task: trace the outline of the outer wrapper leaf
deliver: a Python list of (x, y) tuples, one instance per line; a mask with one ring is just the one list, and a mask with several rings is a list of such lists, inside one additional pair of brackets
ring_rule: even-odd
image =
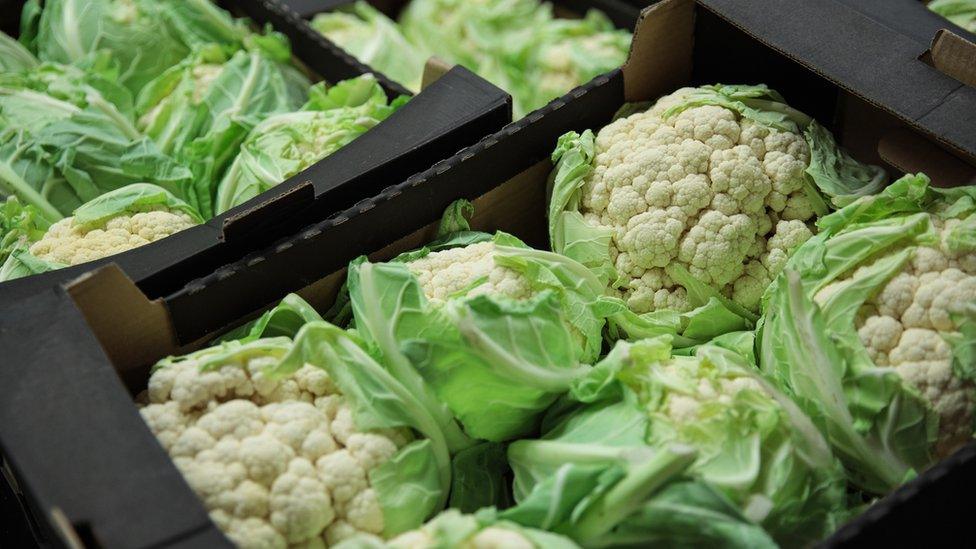
[(93, 63), (99, 52), (106, 52), (117, 66), (120, 80), (132, 93), (137, 93), (141, 87), (186, 56), (190, 51), (170, 25), (163, 6), (151, 0), (46, 0), (40, 9), (40, 2), (32, 1), (36, 6), (31, 10), (40, 10), (40, 16), (27, 21), (29, 41), (41, 60), (84, 66)]
[(6, 258), (0, 268), (0, 282), (12, 280), (66, 267), (67, 266), (57, 263), (44, 261), (35, 257), (25, 248), (15, 248)]
[(190, 171), (164, 155), (134, 127), (131, 95), (99, 72), (85, 72), (72, 67), (45, 64), (30, 73), (0, 75), (0, 115), (6, 126), (0, 133), (0, 188), (7, 193), (18, 196), (22, 202), (35, 206), (52, 222), (105, 192), (133, 183), (146, 182), (159, 185), (182, 197), (180, 190), (191, 178)]
[(150, 184), (141, 183), (129, 185), (102, 195), (78, 208), (74, 213), (74, 225), (87, 229), (103, 226), (110, 219), (128, 213), (134, 213), (156, 209), (164, 209), (169, 211), (185, 213), (198, 223), (202, 223), (203, 219), (193, 208), (164, 189)]
[(503, 445), (495, 443), (483, 443), (464, 450), (454, 456), (452, 466), (453, 474), (449, 507), (467, 513), (472, 513), (487, 507), (506, 508), (512, 505), (511, 487), (508, 481), (509, 468), (506, 458), (506, 449)]
[(255, 320), (225, 334), (219, 339), (220, 341), (237, 340), (247, 341), (261, 338), (286, 336), (293, 339), (305, 324), (324, 320), (315, 309), (297, 294), (288, 294), (281, 302)]
[[(218, 182), (238, 154), (247, 135), (270, 116), (297, 110), (305, 100), (308, 81), (292, 68), (270, 57), (265, 50), (239, 51), (226, 61), (219, 49), (211, 48), (202, 50), (150, 83), (139, 98), (140, 122), (157, 143), (193, 169), (194, 181), (183, 190), (186, 198), (208, 218), (221, 211), (214, 211)], [(210, 82), (200, 75), (209, 71), (218, 73)]]
[(23, 45), (6, 34), (0, 31), (0, 73), (6, 72), (27, 71), (36, 68), (40, 63), (38, 59)]
[(220, 44), (229, 49), (241, 47), (251, 35), (247, 21), (243, 19), (236, 19), (228, 12), (220, 8), (210, 0), (161, 0), (159, 4), (176, 36), (191, 49), (206, 44)]
[(498, 300), (483, 295), (449, 305), (446, 311), (453, 330), (439, 334), (432, 334), (427, 340), (409, 340), (403, 343), (406, 354), (419, 372), (435, 390), (440, 400), (446, 403), (471, 436), (488, 440), (505, 440), (534, 431), (540, 414), (586, 370), (577, 362), (574, 350), (577, 345), (566, 325), (558, 299), (552, 293), (544, 293), (526, 303)]

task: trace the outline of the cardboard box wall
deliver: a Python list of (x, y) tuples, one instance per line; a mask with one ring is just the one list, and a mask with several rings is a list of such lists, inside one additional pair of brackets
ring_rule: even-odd
[[(452, 69), (433, 65), (425, 89), (394, 114), (342, 149), (253, 199), (202, 224), (146, 246), (96, 261), (0, 284), (0, 304), (71, 279), (101, 265), (116, 263), (150, 294), (161, 295), (188, 277), (202, 275), (298, 229), (346, 208), (362, 198), (373, 195), (390, 184), (422, 169), (491, 133), (511, 121), (511, 101), (508, 94), (460, 66)], [(291, 20), (278, 0), (223, 0), (220, 4), (236, 13), (243, 12), (259, 25), (269, 22), (288, 27), (296, 58), (326, 81), (335, 82), (370, 71), (360, 63), (355, 74), (339, 66), (333, 46), (299, 20)], [(11, 2), (9, 7), (17, 13), (24, 2)]]
[[(855, 38), (828, 25), (821, 10), (835, 12), (838, 5), (829, 0), (754, 2), (749, 10), (733, 0), (665, 0), (645, 13), (628, 65), (576, 90), (449, 159), (342, 212), (161, 297), (148, 296), (111, 266), (17, 303), (0, 320), (0, 347), (18, 368), (0, 367), (0, 444), (38, 520), (62, 538), (76, 534), (107, 546), (175, 545), (206, 546), (222, 539), (136, 412), (131, 394), (144, 386), (149, 366), (160, 357), (200, 346), (205, 339), (258, 313), (291, 291), (298, 291), (320, 309), (328, 307), (342, 279), (344, 264), (364, 252), (382, 260), (427, 242), (443, 209), (457, 197), (475, 200), (474, 228), (509, 231), (537, 246), (545, 246), (545, 181), (551, 167), (547, 159), (558, 136), (567, 131), (603, 127), (623, 102), (652, 99), (690, 82), (765, 82), (781, 91), (794, 106), (815, 116), (865, 155), (881, 156), (879, 150), (892, 127), (930, 144), (938, 155), (914, 160), (932, 171), (952, 159), (971, 169), (974, 149), (958, 150), (936, 136), (924, 116), (913, 116), (889, 89), (891, 64), (875, 63), (873, 42), (847, 51), (849, 57), (835, 60), (831, 44), (851, 46)], [(976, 473), (972, 447), (929, 471), (844, 528), (829, 544), (849, 545), (883, 541), (931, 542), (931, 531), (951, 532), (953, 521), (963, 524), (970, 506), (946, 497), (955, 479), (972, 481)], [(858, 22), (851, 32), (899, 46), (892, 33), (848, 11), (840, 14)], [(909, 71), (940, 83), (944, 75), (927, 65)], [(807, 18), (771, 32), (769, 26), (789, 14)], [(843, 70), (865, 71), (879, 66), (872, 81)], [(912, 99), (930, 101), (930, 109), (948, 109), (933, 96)], [(866, 126), (852, 122), (868, 118), (879, 123)], [(915, 511), (908, 521), (905, 508)]]

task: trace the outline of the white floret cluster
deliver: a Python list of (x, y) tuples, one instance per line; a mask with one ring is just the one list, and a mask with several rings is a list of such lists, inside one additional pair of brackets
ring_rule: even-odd
[[(487, 527), (452, 546), (451, 549), (535, 549), (536, 545), (520, 533), (516, 531), (498, 527)], [(444, 545), (433, 535), (424, 528), (404, 533), (390, 540), (385, 545), (391, 549), (435, 549)]]
[(213, 522), (240, 548), (326, 547), (361, 534), (381, 535), (384, 528), (384, 514), (369, 479), (369, 472), (389, 460), (409, 439), (404, 432), (360, 432), (355, 426), (351, 410), (325, 370), (306, 365), (289, 378), (277, 381), (260, 373), (277, 359), (265, 355), (230, 360), (227, 364), (202, 372), (196, 360), (178, 362), (155, 371), (148, 382), (148, 404), (141, 408), (143, 418), (206, 507)]
[(148, 244), (189, 228), (197, 224), (190, 215), (183, 212), (167, 210), (161, 207), (146, 211), (131, 213), (126, 213), (110, 219), (102, 227), (88, 229), (77, 226), (73, 217), (67, 217), (53, 224), (40, 240), (31, 245), (29, 252), (41, 260), (69, 265), (76, 265), (116, 254)]
[(738, 394), (745, 390), (754, 391), (765, 394), (761, 386), (754, 378), (743, 375), (735, 376), (712, 376), (709, 371), (713, 366), (704, 364), (699, 359), (673, 358), (672, 360), (654, 367), (660, 367), (664, 377), (680, 380), (674, 387), (685, 386), (687, 390), (671, 390), (667, 392), (662, 406), (670, 419), (680, 426), (689, 426), (693, 428), (708, 419), (701, 414), (714, 414), (727, 415), (729, 410), (716, 407), (714, 403), (729, 407)]
[[(893, 369), (928, 401), (940, 417), (939, 436), (936, 453), (944, 457), (971, 438), (973, 417), (976, 407), (976, 386), (956, 376), (953, 370), (953, 351), (941, 334), (957, 332), (952, 316), (966, 304), (976, 301), (976, 253), (952, 254), (944, 244), (937, 247), (917, 247), (910, 262), (861, 308), (856, 323), (856, 329), (875, 366)], [(844, 284), (863, 275), (869, 266), (854, 271), (849, 279), (837, 281), (818, 292), (816, 301), (823, 302)], [(932, 215), (931, 222), (946, 235), (959, 220), (942, 221)]]
[(484, 294), (501, 295), (514, 299), (528, 299), (533, 295), (529, 281), (515, 270), (496, 264), (495, 257), (495, 244), (491, 242), (483, 242), (463, 247), (453, 248), (432, 253), (408, 264), (410, 270), (417, 278), (427, 298), (434, 302), (442, 302), (463, 291), (468, 296), (475, 296)]
[(601, 130), (596, 137), (595, 171), (586, 179), (582, 194), (582, 213), (589, 224), (612, 230), (612, 257), (623, 282), (619, 291), (633, 311), (643, 313), (665, 308), (685, 311), (690, 309), (686, 292), (665, 273), (664, 267), (677, 261), (699, 280), (719, 290), (748, 309), (757, 311), (762, 291), (780, 271), (789, 252), (813, 235), (806, 224), (816, 215), (804, 189), (811, 152), (802, 135), (773, 129), (741, 117), (733, 110), (711, 105), (693, 107), (664, 119), (665, 112), (694, 90), (686, 87), (660, 100), (649, 110), (616, 120)]

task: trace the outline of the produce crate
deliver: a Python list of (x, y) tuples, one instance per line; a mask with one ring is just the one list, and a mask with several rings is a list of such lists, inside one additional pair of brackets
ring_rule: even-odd
[[(473, 229), (507, 231), (538, 247), (546, 247), (546, 179), (552, 167), (548, 158), (561, 133), (604, 126), (624, 102), (652, 99), (689, 83), (764, 82), (783, 93), (791, 105), (816, 117), (862, 160), (884, 162), (891, 171), (922, 169), (949, 180), (970, 181), (976, 170), (976, 95), (918, 58), (925, 48), (831, 0), (783, 0), (743, 4), (734, 0), (666, 0), (647, 10), (638, 26), (630, 61), (621, 69), (598, 78), (450, 158), (342, 212), (169, 293), (148, 295), (113, 264), (8, 306), (0, 318), (0, 344), (13, 367), (0, 368), (0, 445), (36, 520), (57, 538), (76, 537), (110, 547), (156, 545), (217, 546), (223, 539), (136, 412), (131, 395), (144, 388), (149, 367), (161, 357), (195, 348), (296, 290), (322, 311), (333, 302), (348, 262), (363, 253), (384, 260), (429, 241), (444, 207), (459, 197), (474, 200)], [(973, 445), (918, 477), (824, 543), (832, 546), (876, 542), (931, 543), (931, 531), (949, 533), (968, 518), (968, 508), (952, 490), (972, 480), (976, 462)], [(837, 20), (851, 21), (854, 32), (835, 26)]]
[[(73, 278), (96, 267), (113, 261), (150, 293), (162, 293), (170, 282), (194, 273), (198, 276), (301, 227), (348, 207), (365, 196), (371, 196), (394, 181), (421, 170), (495, 131), (511, 120), (511, 100), (505, 92), (459, 66), (450, 70), (437, 66), (431, 68), (428, 86), (394, 114), (345, 147), (263, 194), (202, 224), (146, 246), (100, 260), (0, 284), (0, 303)], [(291, 39), (295, 56), (320, 78), (332, 83), (369, 72), (362, 64), (353, 70), (339, 62), (346, 57), (316, 33), (304, 32), (284, 18), (284, 8), (275, 0), (225, 0), (218, 3), (238, 15), (247, 15), (257, 24), (272, 23), (287, 26), (283, 30)], [(6, 2), (4, 8), (18, 14), (22, 2)], [(398, 95), (399, 89), (387, 82), (388, 95)]]

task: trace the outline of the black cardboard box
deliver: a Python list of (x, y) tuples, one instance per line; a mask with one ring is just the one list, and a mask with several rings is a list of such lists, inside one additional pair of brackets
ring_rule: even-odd
[[(448, 69), (435, 65), (428, 67), (428, 86), (396, 113), (347, 146), (263, 194), (200, 225), (144, 247), (85, 264), (0, 284), (0, 303), (76, 277), (82, 272), (114, 262), (153, 295), (167, 291), (170, 283), (195, 273), (197, 277), (258, 247), (264, 246), (304, 225), (341, 210), (408, 175), (424, 169), (494, 131), (511, 121), (511, 101), (506, 93), (463, 68)], [(301, 21), (284, 16), (285, 8), (276, 0), (222, 0), (221, 5), (237, 14), (249, 15), (257, 24), (273, 23), (291, 38), (296, 58), (323, 80), (335, 82), (371, 71), (359, 63), (353, 71), (340, 67), (336, 56), (348, 58)], [(7, 2), (4, 6), (18, 14), (22, 2)], [(397, 95), (397, 87), (386, 86), (389, 95)]]
[[(74, 536), (110, 547), (157, 545), (213, 546), (223, 539), (135, 411), (131, 395), (144, 387), (149, 366), (161, 357), (200, 346), (208, 338), (252, 316), (294, 290), (322, 310), (330, 305), (341, 282), (346, 262), (363, 253), (381, 260), (429, 241), (442, 210), (456, 198), (473, 199), (475, 229), (509, 231), (537, 246), (546, 246), (545, 185), (555, 139), (565, 131), (603, 127), (624, 102), (652, 99), (683, 85), (715, 82), (764, 82), (781, 91), (792, 105), (816, 117), (864, 159), (885, 159), (893, 171), (908, 163), (940, 174), (944, 181), (973, 176), (976, 148), (941, 136), (948, 123), (928, 118), (926, 113), (944, 111), (943, 121), (955, 117), (956, 135), (976, 135), (975, 125), (963, 115), (976, 105), (958, 82), (916, 59), (917, 43), (905, 43), (891, 30), (831, 0), (773, 0), (745, 5), (733, 0), (665, 0), (643, 13), (628, 65), (594, 80), (460, 153), (346, 210), (172, 292), (148, 295), (115, 266), (108, 266), (9, 305), (0, 318), (0, 346), (7, 356), (0, 370), (0, 447), (31, 506), (33, 517), (58, 539)], [(927, 472), (848, 525), (827, 545), (850, 545), (887, 540), (908, 544), (934, 542), (932, 532), (959, 533), (970, 508), (953, 497), (954, 479), (972, 480), (976, 466), (971, 446)], [(884, 149), (893, 134), (928, 148)], [(907, 93), (931, 90), (901, 98), (895, 81), (909, 84)], [(895, 53), (880, 62), (876, 55), (882, 48)], [(838, 17), (851, 26), (835, 26)]]

